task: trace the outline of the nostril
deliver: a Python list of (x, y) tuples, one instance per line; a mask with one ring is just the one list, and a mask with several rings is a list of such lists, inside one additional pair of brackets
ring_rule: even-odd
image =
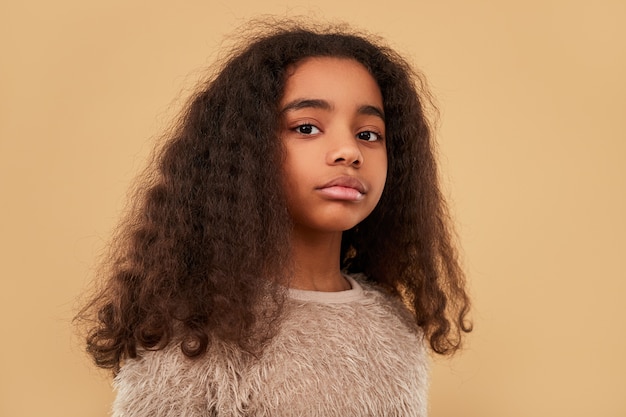
[(360, 167), (362, 165), (361, 156), (359, 155), (353, 155), (355, 156), (345, 157), (337, 157), (331, 161), (335, 164), (348, 165), (356, 167)]

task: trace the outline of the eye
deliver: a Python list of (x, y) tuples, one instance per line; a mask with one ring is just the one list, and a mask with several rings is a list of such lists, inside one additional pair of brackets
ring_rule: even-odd
[(357, 135), (356, 135), (358, 139), (370, 142), (378, 141), (382, 139), (382, 135), (378, 133), (371, 131), (364, 131), (357, 133)]
[(321, 133), (320, 129), (317, 127), (311, 124), (302, 124), (300, 125), (299, 125), (294, 129), (297, 133), (305, 135), (312, 135), (316, 134)]

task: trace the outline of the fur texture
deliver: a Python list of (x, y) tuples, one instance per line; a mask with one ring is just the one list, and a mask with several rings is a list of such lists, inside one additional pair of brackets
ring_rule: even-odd
[(258, 416), (324, 416), (328, 417), (367, 416), (426, 417), (428, 361), (422, 333), (412, 322), (408, 311), (398, 301), (359, 279), (350, 278), (352, 290), (334, 293), (291, 290), (286, 313), (279, 332), (267, 347), (260, 358), (253, 358), (232, 345), (214, 342), (205, 356), (195, 359), (187, 358), (176, 344), (163, 350), (144, 352), (141, 358), (126, 361), (116, 379), (117, 396), (113, 408), (113, 417), (143, 417)]

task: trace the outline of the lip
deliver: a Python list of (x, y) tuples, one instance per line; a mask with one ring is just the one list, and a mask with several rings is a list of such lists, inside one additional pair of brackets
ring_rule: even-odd
[(365, 185), (356, 177), (344, 175), (333, 179), (316, 189), (327, 198), (335, 200), (350, 201), (358, 201), (364, 198), (364, 196), (367, 192)]

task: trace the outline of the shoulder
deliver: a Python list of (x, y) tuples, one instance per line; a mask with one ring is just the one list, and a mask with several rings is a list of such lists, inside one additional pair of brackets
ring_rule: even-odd
[(370, 280), (363, 274), (352, 274), (347, 276), (350, 279), (363, 289), (364, 296), (385, 311), (397, 317), (406, 326), (413, 331), (421, 334), (421, 330), (416, 322), (415, 316), (403, 301), (400, 296), (377, 283)]
[(113, 405), (113, 417), (165, 416), (197, 417), (206, 415), (212, 409), (216, 410), (224, 403), (228, 404), (230, 395), (237, 388), (232, 385), (237, 382), (226, 371), (234, 364), (238, 367), (237, 362), (242, 360), (241, 351), (216, 342), (206, 354), (198, 358), (188, 358), (182, 351), (179, 343), (173, 343), (161, 350), (144, 351), (138, 358), (127, 360), (114, 380), (116, 395)]

